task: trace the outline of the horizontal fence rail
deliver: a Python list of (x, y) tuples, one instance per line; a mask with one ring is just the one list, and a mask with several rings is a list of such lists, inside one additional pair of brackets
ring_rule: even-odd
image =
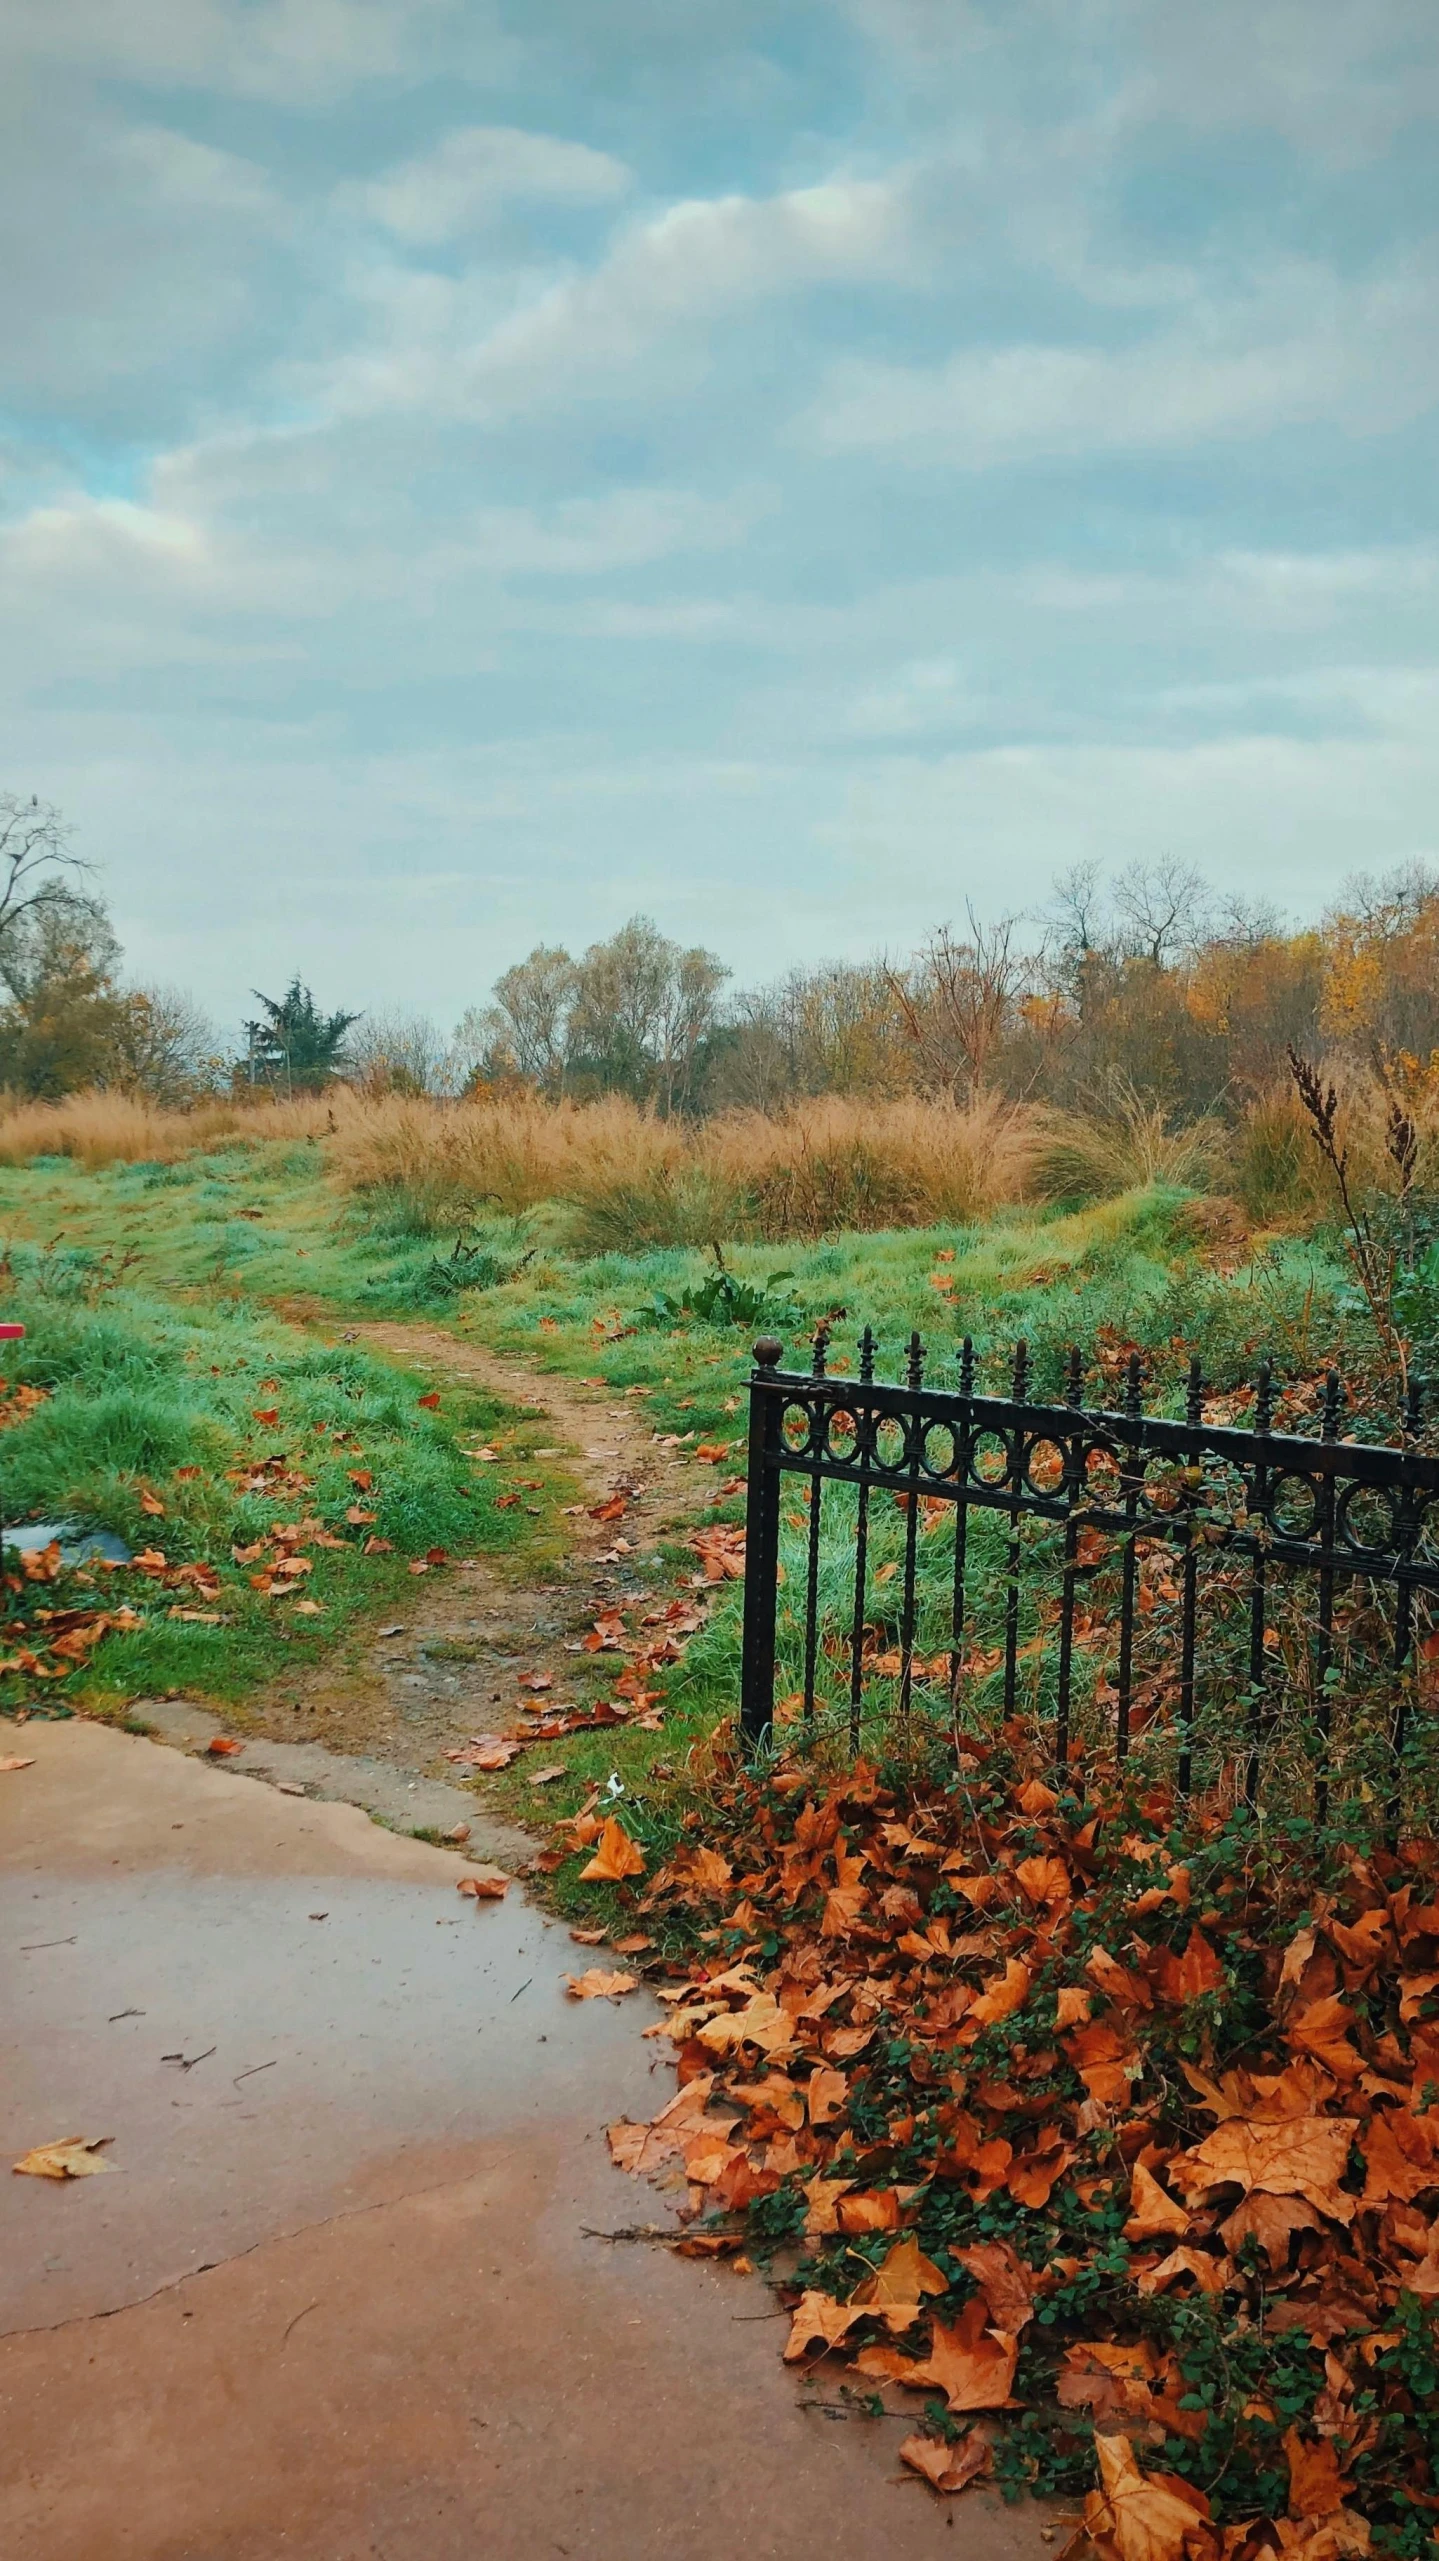
[[(856, 1377), (829, 1374), (823, 1328), (808, 1372), (781, 1370), (779, 1341), (758, 1341), (751, 1384), (741, 1727), (755, 1746), (776, 1722), (777, 1665), (794, 1678), (780, 1714), (845, 1713), (856, 1749), (873, 1692), (903, 1719), (920, 1691), (955, 1713), (971, 1691), (1007, 1716), (1037, 1706), (1052, 1720), (1054, 1760), (1067, 1769), (1090, 1740), (1126, 1754), (1140, 1731), (1169, 1739), (1181, 1793), (1227, 1758), (1249, 1803), (1258, 1799), (1262, 1758), (1282, 1715), (1303, 1732), (1319, 1818), (1328, 1815), (1336, 1708), (1383, 1696), (1378, 1729), (1391, 1817), (1411, 1735), (1417, 1661), (1428, 1654), (1429, 1600), (1439, 1592), (1439, 1459), (1421, 1446), (1422, 1394), (1411, 1387), (1393, 1445), (1342, 1439), (1346, 1397), (1336, 1373), (1325, 1380), (1314, 1435), (1274, 1431), (1274, 1373), (1260, 1367), (1248, 1426), (1206, 1418), (1207, 1388), (1194, 1361), (1181, 1418), (1145, 1413), (1140, 1359), (1131, 1358), (1119, 1408), (1086, 1406), (1081, 1353), (1071, 1353), (1060, 1404), (1033, 1400), (1027, 1347), (1016, 1346), (1006, 1395), (979, 1393), (971, 1342), (962, 1344), (956, 1386), (926, 1383), (924, 1346), (912, 1336), (903, 1384), (876, 1380), (874, 1336), (865, 1329)], [(781, 1562), (787, 1529), (800, 1534), (791, 1562)]]

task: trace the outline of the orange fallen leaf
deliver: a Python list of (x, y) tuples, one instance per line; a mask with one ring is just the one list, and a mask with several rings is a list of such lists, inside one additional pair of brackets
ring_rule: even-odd
[(209, 1741), (205, 1748), (208, 1755), (215, 1757), (228, 1757), (240, 1754), (245, 1749), (241, 1742), (228, 1737), (216, 1736)]
[(593, 1967), (580, 1976), (565, 1976), (569, 1997), (577, 1999), (616, 1998), (639, 1989), (639, 1979), (621, 1970), (607, 1972)]
[(941, 2295), (948, 2291), (948, 2279), (921, 2250), (913, 2234), (895, 2242), (878, 2269), (860, 2285), (854, 2298), (882, 2316), (892, 2330), (904, 2330), (917, 2315), (924, 2295)]
[(166, 1504), (150, 1492), (142, 1490), (139, 1496), (139, 1506), (142, 1512), (151, 1517), (164, 1517), (166, 1513)]
[(279, 1410), (276, 1406), (263, 1409), (253, 1409), (254, 1419), (267, 1428), (272, 1427), (279, 1422)]
[(1094, 2441), (1101, 2485), (1086, 2496), (1084, 2526), (1093, 2545), (1109, 2561), (1207, 2561), (1219, 2551), (1218, 2539), (1207, 2524), (1207, 2501), (1187, 2484), (1144, 2476), (1127, 2436), (1096, 2434)]
[(1195, 2202), (1215, 2188), (1233, 2183), (1246, 2194), (1258, 2189), (1273, 2195), (1303, 2195), (1323, 2214), (1347, 2225), (1352, 2222), (1359, 2200), (1339, 2187), (1358, 2122), (1350, 2117), (1305, 2117), (1270, 2123), (1230, 2119), (1168, 2165), (1168, 2179)]
[(85, 2138), (76, 2136), (37, 2146), (11, 2165), (15, 2173), (61, 2181), (114, 2170), (117, 2166), (100, 2157), (101, 2148), (113, 2137)]
[(484, 1900), (502, 1900), (513, 1880), (506, 1874), (495, 1869), (469, 1875), (457, 1881), (457, 1889), (460, 1894), (472, 1897), (478, 1902)]
[(430, 1410), (438, 1410), (441, 1404), (441, 1396), (439, 1391), (432, 1390), (420, 1395), (417, 1402), (420, 1407)]
[(1341, 2473), (1336, 2445), (1328, 2437), (1309, 2444), (1302, 2439), (1297, 2426), (1290, 2425), (1282, 2440), (1290, 2475), (1289, 2514), (1297, 2518), (1324, 2518), (1332, 2515), (1343, 2505), (1346, 2486)]
[(933, 2383), (943, 2392), (950, 2412), (1001, 2408), (1011, 2395), (1018, 2355), (1018, 2338), (989, 2327), (987, 2302), (977, 2294), (950, 2328), (935, 2323), (929, 2355), (914, 2371), (912, 2381)]
[(1131, 2214), (1124, 2226), (1125, 2236), (1131, 2240), (1142, 2240), (1168, 2234), (1182, 2234), (1188, 2231), (1191, 2218), (1184, 2206), (1168, 2196), (1151, 2171), (1137, 2162), (1131, 2173)]
[(991, 2470), (992, 2450), (983, 2437), (970, 2430), (953, 2445), (915, 2432), (903, 2441), (898, 2449), (900, 2460), (921, 2474), (938, 2493), (957, 2493)]
[(859, 2320), (865, 2317), (865, 2307), (856, 2304), (842, 2305), (829, 2296), (815, 2291), (805, 2291), (793, 2315), (791, 2330), (783, 2352), (784, 2362), (795, 2362), (818, 2341), (825, 2349), (836, 2345)]
[(990, 2240), (953, 2252), (975, 2279), (985, 2299), (995, 2327), (1002, 2332), (1019, 2333), (1033, 2316), (1035, 2275), (1007, 2240)]
[(0, 1773), (15, 1772), (34, 1765), (33, 1756), (28, 1757), (13, 1755), (0, 1756)]
[(627, 1878), (644, 1874), (646, 1862), (642, 1851), (627, 1833), (616, 1817), (611, 1816), (605, 1821), (595, 1854), (581, 1872), (582, 1880), (620, 1882)]

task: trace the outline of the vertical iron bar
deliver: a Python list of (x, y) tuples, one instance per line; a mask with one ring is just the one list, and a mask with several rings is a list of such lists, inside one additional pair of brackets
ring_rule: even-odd
[(741, 1675), (741, 1733), (751, 1749), (763, 1746), (773, 1724), (780, 1493), (779, 1450), (784, 1405), (775, 1372), (783, 1347), (778, 1338), (764, 1337), (754, 1345), (755, 1370), (751, 1374), (746, 1519), (746, 1562)]
[[(1015, 1424), (1009, 1444), (1011, 1537), (1008, 1545), (1005, 1638), (1004, 1703), (1006, 1716), (1013, 1715), (1017, 1697), (1017, 1665), (1020, 1601), (1021, 1527), (1020, 1489), (1017, 1468), (1023, 1445), (1022, 1431)], [(1022, 1339), (1016, 1344), (1013, 1363), (1012, 1402), (1017, 1406), (1027, 1402), (1029, 1367), (1027, 1343)]]
[[(1416, 1527), (1417, 1508), (1412, 1487), (1404, 1484), (1397, 1503), (1396, 1590), (1394, 1661), (1396, 1692), (1392, 1734), (1392, 1786), (1386, 1814), (1386, 1830), (1390, 1846), (1397, 1846), (1402, 1816), (1403, 1757), (1406, 1745), (1410, 1655), (1413, 1641), (1413, 1587), (1408, 1571)], [(1407, 1451), (1415, 1447), (1422, 1425), (1422, 1391), (1416, 1378), (1407, 1384), (1401, 1416), (1401, 1446)]]
[(955, 1537), (952, 1592), (950, 1671), (950, 1697), (952, 1710), (957, 1705), (963, 1658), (968, 1507), (966, 1491), (969, 1480), (973, 1439), (972, 1402), (974, 1382), (974, 1359), (972, 1338), (965, 1336), (961, 1349), (959, 1394), (966, 1407), (960, 1420), (957, 1447), (957, 1475), (958, 1497), (955, 1508)]
[[(1070, 1754), (1070, 1721), (1077, 1542), (1075, 1511), (1082, 1492), (1083, 1437), (1077, 1433), (1066, 1443), (1062, 1489), (1066, 1504), (1063, 1560), (1055, 1756), (1059, 1771), (1067, 1773)], [(1080, 1346), (1072, 1345), (1066, 1370), (1065, 1403), (1075, 1412), (1081, 1410), (1083, 1392), (1083, 1367)]]
[(917, 1400), (923, 1383), (924, 1348), (917, 1330), (912, 1332), (908, 1349), (907, 1383), (914, 1401), (908, 1420), (910, 1451), (908, 1470), (909, 1481), (901, 1626), (901, 1658), (900, 1717), (907, 1727), (912, 1698), (916, 1568), (919, 1519), (919, 1471), (922, 1419)]
[[(1124, 1760), (1129, 1750), (1137, 1563), (1137, 1520), (1142, 1459), (1137, 1429), (1126, 1442), (1127, 1455), (1122, 1474), (1123, 1506), (1126, 1518), (1122, 1572), (1116, 1744), (1117, 1759)], [(1131, 1353), (1127, 1368), (1124, 1408), (1126, 1422), (1136, 1427), (1142, 1419), (1142, 1373), (1139, 1353)]]
[[(1249, 1743), (1244, 1786), (1245, 1802), (1252, 1807), (1258, 1802), (1260, 1747), (1266, 1733), (1265, 1698), (1267, 1671), (1265, 1642), (1266, 1600), (1265, 1543), (1269, 1470), (1266, 1462), (1256, 1454), (1252, 1463), (1253, 1479), (1248, 1500), (1253, 1541), (1251, 1586), (1249, 1670), (1250, 1678)], [(1272, 1366), (1267, 1359), (1261, 1363), (1257, 1377), (1253, 1427), (1256, 1443), (1268, 1438), (1273, 1418)]]
[[(871, 1433), (874, 1419), (872, 1411), (867, 1415), (861, 1400), (856, 1406), (857, 1458), (860, 1471), (857, 1499), (853, 1622), (851, 1636), (850, 1697), (850, 1748), (857, 1753), (860, 1741), (863, 1674), (863, 1642), (865, 1625), (869, 1492), (868, 1472)], [(869, 1386), (873, 1381), (875, 1344), (871, 1328), (867, 1324), (860, 1339), (860, 1387)]]
[[(1336, 1498), (1334, 1477), (1327, 1472), (1321, 1480), (1317, 1526), (1323, 1558), (1319, 1579), (1318, 1633), (1316, 1655), (1317, 1698), (1316, 1719), (1319, 1753), (1315, 1792), (1316, 1824), (1322, 1828), (1328, 1820), (1332, 1765), (1332, 1696), (1328, 1678), (1332, 1667), (1335, 1578), (1332, 1559), (1336, 1529)], [(1338, 1372), (1332, 1369), (1326, 1375), (1321, 1416), (1321, 1441), (1332, 1444), (1338, 1440), (1342, 1393)]]
[[(1182, 1568), (1182, 1605), (1180, 1696), (1181, 1745), (1178, 1769), (1178, 1787), (1181, 1798), (1187, 1799), (1191, 1791), (1195, 1713), (1197, 1562), (1194, 1534), (1195, 1487), (1191, 1479), (1203, 1476), (1197, 1441), (1187, 1473)], [(1186, 1422), (1198, 1435), (1203, 1429), (1204, 1382), (1198, 1355), (1191, 1358), (1186, 1397)]]
[[(816, 1437), (825, 1431), (825, 1407), (817, 1400), (812, 1409), (811, 1442), (815, 1465), (809, 1479), (808, 1555), (806, 1580), (803, 1712), (806, 1724), (813, 1722), (815, 1707), (815, 1677), (818, 1641), (818, 1587), (823, 1481), (819, 1471)], [(822, 1380), (825, 1373), (827, 1327), (820, 1325), (814, 1334), (812, 1376)]]

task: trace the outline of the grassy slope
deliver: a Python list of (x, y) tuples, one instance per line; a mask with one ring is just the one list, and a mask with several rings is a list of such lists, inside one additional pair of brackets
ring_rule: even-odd
[[(575, 1493), (569, 1478), (528, 1455), (545, 1429), (473, 1390), (447, 1387), (438, 1414), (417, 1402), (433, 1383), (345, 1344), (328, 1350), (264, 1302), (294, 1303), (293, 1272), (314, 1272), (302, 1298), (337, 1313), (413, 1304), (432, 1249), (412, 1238), (397, 1256), (342, 1222), (309, 1149), (238, 1149), (169, 1169), (121, 1168), (90, 1176), (60, 1162), (0, 1175), (0, 1228), (8, 1241), (4, 1313), (27, 1324), (27, 1339), (6, 1362), (10, 1379), (47, 1387), (47, 1401), (0, 1438), (0, 1490), (9, 1519), (62, 1517), (117, 1530), (134, 1548), (159, 1547), (170, 1565), (206, 1560), (221, 1572), (220, 1625), (170, 1617), (196, 1596), (129, 1572), (97, 1576), (96, 1602), (143, 1607), (143, 1632), (111, 1636), (63, 1690), (98, 1706), (172, 1689), (223, 1705), (256, 1693), (325, 1651), (353, 1642), (361, 1622), (392, 1610), (409, 1586), (408, 1563), (432, 1547), (509, 1557), (517, 1569), (540, 1570), (559, 1550), (559, 1505)], [(304, 1585), (318, 1616), (259, 1592), (230, 1554), (285, 1521), (317, 1520), (344, 1548), (302, 1543), (314, 1566)], [(289, 1476), (273, 1498), (234, 1481), (278, 1453)], [(12, 1672), (0, 1683), (0, 1704), (57, 1692)], [(503, 1447), (508, 1465), (475, 1470), (461, 1448), (475, 1440)], [(524, 1504), (497, 1508), (520, 1475), (543, 1479)], [(369, 1535), (392, 1542), (393, 1554), (362, 1554)], [(93, 1596), (80, 1587), (55, 1596), (77, 1606)], [(376, 1514), (372, 1524), (346, 1520), (356, 1504)], [(369, 1472), (374, 1486), (358, 1489), (351, 1472)], [(265, 1224), (238, 1214), (259, 1207)]]
[[(514, 1282), (454, 1299), (435, 1292), (435, 1239), (373, 1227), (327, 1183), (321, 1145), (234, 1145), (171, 1167), (119, 1167), (88, 1176), (63, 1159), (0, 1173), (0, 1233), (33, 1241), (13, 1254), (19, 1313), (36, 1328), (15, 1374), (63, 1381), (53, 1403), (4, 1441), (4, 1481), (19, 1509), (71, 1508), (136, 1538), (158, 1526), (137, 1508), (142, 1480), (167, 1500), (166, 1554), (227, 1557), (275, 1508), (235, 1494), (225, 1469), (283, 1443), (315, 1486), (281, 1516), (317, 1515), (339, 1529), (355, 1490), (327, 1442), (362, 1410), (364, 1461), (377, 1475), (378, 1531), (395, 1539), (395, 1560), (317, 1552), (311, 1587), (325, 1614), (301, 1619), (251, 1595), (242, 1575), (225, 1598), (231, 1626), (204, 1630), (154, 1614), (143, 1638), (109, 1639), (95, 1670), (114, 1695), (171, 1686), (229, 1699), (352, 1629), (357, 1613), (391, 1608), (406, 1558), (435, 1543), (468, 1553), (489, 1546), (536, 1570), (553, 1550), (558, 1506), (573, 1490), (541, 1465), (540, 1515), (493, 1507), (510, 1478), (496, 1469), (473, 1496), (454, 1441), (515, 1429), (481, 1399), (447, 1397), (434, 1423), (413, 1402), (420, 1386), (350, 1348), (330, 1354), (268, 1310), (423, 1315), (535, 1364), (634, 1394), (655, 1429), (730, 1446), (707, 1482), (741, 1472), (750, 1329), (656, 1322), (652, 1299), (700, 1275), (705, 1257), (673, 1250), (579, 1262), (544, 1246)], [(852, 1358), (859, 1324), (875, 1325), (881, 1375), (897, 1375), (911, 1328), (925, 1335), (933, 1378), (952, 1376), (959, 1334), (970, 1331), (996, 1380), (1015, 1336), (1028, 1336), (1040, 1392), (1054, 1391), (1067, 1344), (1140, 1340), (1154, 1357), (1156, 1391), (1173, 1390), (1187, 1343), (1196, 1342), (1217, 1385), (1235, 1384), (1265, 1345), (1289, 1368), (1338, 1346), (1331, 1271), (1310, 1249), (1290, 1245), (1231, 1270), (1219, 1266), (1190, 1205), (1150, 1193), (1079, 1213), (1012, 1212), (988, 1226), (848, 1236), (808, 1246), (733, 1248), (731, 1268), (755, 1283), (782, 1267), (806, 1328), (836, 1309), (833, 1366)], [(734, 1704), (740, 1593), (732, 1584), (666, 1686), (671, 1717), (664, 1736), (578, 1735), (561, 1748), (574, 1776), (547, 1799), (560, 1812), (613, 1766), (633, 1785)], [(536, 1806), (522, 1764), (485, 1793), (516, 1812)], [(695, 1565), (678, 1546), (642, 1577), (658, 1595)], [(842, 1504), (832, 1510), (825, 1572), (842, 1574), (847, 1531)], [(580, 1665), (576, 1694), (604, 1696), (614, 1657)], [(805, 1521), (797, 1505), (786, 1510), (787, 1571), (797, 1580)], [(876, 1568), (898, 1555), (898, 1519), (877, 1524)], [(715, 1501), (710, 1518), (739, 1520), (742, 1497)], [(941, 1642), (938, 1566), (927, 1638)], [(252, 1417), (280, 1403), (279, 1439)], [(202, 1477), (177, 1484), (176, 1469), (198, 1463)], [(123, 1287), (103, 1289), (130, 1256)]]

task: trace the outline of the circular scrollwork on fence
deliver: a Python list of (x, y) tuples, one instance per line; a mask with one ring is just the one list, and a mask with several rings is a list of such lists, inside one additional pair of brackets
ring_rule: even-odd
[(1053, 1440), (1038, 1439), (1028, 1445), (1023, 1457), (1023, 1471), (1025, 1482), (1032, 1491), (1043, 1496), (1053, 1496), (1059, 1493), (1066, 1481), (1067, 1457), (1062, 1446)]
[(874, 1459), (877, 1466), (887, 1471), (897, 1471), (905, 1464), (908, 1453), (907, 1435), (900, 1419), (890, 1415), (879, 1417), (874, 1430), (873, 1445)]
[(1337, 1525), (1339, 1537), (1357, 1552), (1367, 1555), (1384, 1555), (1392, 1552), (1397, 1544), (1397, 1523), (1393, 1498), (1382, 1489), (1361, 1484), (1350, 1484), (1341, 1495), (1338, 1507)]
[(921, 1449), (922, 1466), (927, 1474), (937, 1479), (949, 1479), (958, 1472), (960, 1458), (958, 1436), (953, 1426), (941, 1421), (932, 1421), (925, 1427)]
[(1146, 1465), (1140, 1487), (1140, 1502), (1145, 1511), (1167, 1516), (1177, 1511), (1183, 1498), (1185, 1472), (1179, 1464), (1167, 1458), (1153, 1458)]
[(1307, 1541), (1314, 1537), (1319, 1523), (1321, 1499), (1320, 1489), (1315, 1480), (1299, 1474), (1289, 1473), (1278, 1478), (1271, 1488), (1266, 1506), (1268, 1519), (1278, 1536), (1295, 1541)]
[(830, 1458), (842, 1464), (849, 1464), (855, 1457), (859, 1442), (859, 1426), (855, 1415), (846, 1408), (835, 1408), (828, 1415), (825, 1430), (825, 1449)]
[(1117, 1455), (1105, 1446), (1092, 1446), (1086, 1453), (1084, 1463), (1084, 1483), (1089, 1502), (1106, 1509), (1118, 1509), (1123, 1499), (1123, 1478)]
[(808, 1406), (790, 1402), (784, 1409), (782, 1420), (782, 1436), (786, 1450), (793, 1455), (809, 1454), (815, 1431), (816, 1416)]
[(976, 1435), (971, 1449), (970, 1472), (975, 1481), (993, 1489), (1009, 1482), (1015, 1457), (1009, 1442), (999, 1433), (983, 1432)]

